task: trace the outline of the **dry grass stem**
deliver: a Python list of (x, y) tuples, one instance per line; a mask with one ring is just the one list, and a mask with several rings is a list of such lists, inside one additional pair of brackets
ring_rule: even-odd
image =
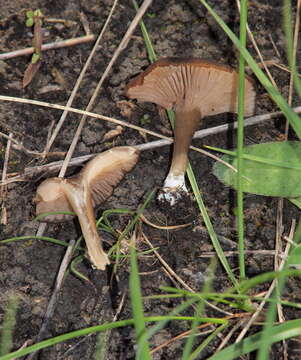
[(244, 327), (242, 326), (246, 323), (246, 319), (240, 319), (231, 329), (227, 334), (218, 347), (215, 352), (216, 353), (217, 353), (223, 349), (226, 346), (233, 335), (239, 328)]
[[(48, 164), (32, 167), (25, 168), (24, 172), (21, 174), (10, 178), (0, 185), (6, 185), (13, 182), (26, 181), (43, 173), (53, 173), (59, 170), (64, 162), (61, 161), (57, 161)], [(237, 122), (230, 124), (226, 124), (206, 129), (200, 130), (195, 133), (194, 138), (201, 138), (226, 131), (237, 127)], [(165, 139), (142, 144), (136, 146), (140, 151), (151, 150), (160, 147), (172, 144), (173, 139), (164, 136), (154, 132), (151, 132), (153, 136), (164, 138)], [(249, 126), (258, 124), (264, 121), (272, 120), (274, 118), (282, 115), (281, 111), (251, 117), (245, 120), (244, 125)], [(122, 125), (133, 128), (139, 128), (139, 130), (149, 133), (150, 131), (144, 129), (115, 119), (92, 113), (89, 116), (103, 119), (107, 121), (122, 123)], [(78, 166), (89, 160), (98, 154), (91, 154), (70, 159), (69, 166)], [(210, 157), (213, 157), (220, 162), (220, 159), (209, 153), (201, 149), (191, 146), (190, 149), (197, 151), (201, 153), (210, 154)], [(294, 108), (296, 113), (301, 113), (301, 106)], [(43, 156), (41, 155), (43, 154), (34, 152), (35, 155)], [(0, 95), (0, 100), (3, 98)]]
[[(42, 46), (41, 50), (44, 51), (57, 49), (67, 47), (73, 46), (89, 42), (94, 41), (95, 37), (93, 34), (92, 34), (84, 36), (56, 42), (46, 44), (42, 45)], [(30, 48), (26, 48), (10, 52), (0, 54), (0, 60), (5, 60), (21, 56), (25, 56), (30, 55), (34, 53), (34, 47), (28, 47)]]
[[(143, 128), (129, 123), (125, 121), (120, 120), (106, 116), (74, 108), (61, 105), (55, 104), (34, 100), (20, 98), (0, 95), (0, 100), (7, 101), (29, 104), (61, 110), (65, 110), (76, 113), (86, 115), (90, 117), (95, 118), (113, 123), (140, 131), (153, 136), (158, 137), (167, 141), (167, 142), (158, 143), (156, 146), (152, 142), (151, 148), (164, 146), (173, 142), (173, 139), (169, 137), (160, 134)], [(232, 124), (226, 124), (207, 129), (197, 131), (194, 136), (194, 138), (202, 138), (211, 135), (223, 132), (228, 130), (237, 128), (237, 121)], [(268, 121), (283, 115), (281, 111), (274, 112), (255, 116), (249, 118), (245, 120), (245, 126), (249, 126), (258, 124), (264, 121)], [(301, 113), (301, 106), (292, 109), (297, 113)], [(146, 150), (148, 145), (144, 144), (140, 146), (139, 150)], [(190, 147), (194, 150), (196, 148)]]
[(278, 58), (281, 59), (281, 55), (275, 43), (271, 34), (269, 33), (268, 35), (272, 45)]
[[(12, 140), (13, 135), (11, 132), (8, 137), (8, 139), (5, 152), (3, 168), (2, 175), (2, 179), (1, 177), (2, 182), (4, 182), (6, 178), (8, 165)], [(1, 212), (0, 224), (5, 225), (7, 225), (7, 213), (6, 208), (4, 203), (5, 199), (6, 191), (6, 187), (2, 187), (1, 186), (0, 191)]]
[(189, 225), (190, 227), (192, 223), (183, 224), (171, 226), (163, 226), (157, 225), (148, 220), (142, 213), (139, 218), (146, 224), (154, 228), (164, 230), (175, 230), (188, 227)]
[[(175, 341), (179, 340), (188, 336), (192, 331), (193, 330), (188, 330), (168, 340), (155, 348), (151, 350), (151, 354), (167, 346)], [(249, 317), (249, 313), (240, 313), (236, 314), (233, 314), (225, 317), (224, 320), (230, 320), (240, 318)], [(210, 326), (213, 327), (213, 324), (209, 323), (205, 323), (203, 324), (198, 326), (197, 329), (203, 329)]]
[[(278, 89), (277, 85), (268, 68), (258, 47), (255, 39), (249, 27), (248, 22), (246, 25), (248, 35), (255, 49), (263, 67), (269, 78), (271, 82), (276, 89)], [(236, 0), (236, 3), (240, 14), (240, 4), (239, 0)]]
[[(275, 250), (245, 250), (245, 254), (247, 255), (266, 256), (274, 256), (275, 254)], [(208, 252), (202, 252), (202, 254), (197, 257), (204, 258), (211, 258), (212, 256), (216, 256), (216, 252), (212, 251)], [(236, 256), (240, 253), (237, 251), (224, 251), (224, 255), (227, 257)], [(281, 255), (278, 256), (281, 258)]]

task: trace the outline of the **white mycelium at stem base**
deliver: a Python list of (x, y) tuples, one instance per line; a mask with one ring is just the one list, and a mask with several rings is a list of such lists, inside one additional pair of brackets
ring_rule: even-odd
[(169, 173), (166, 178), (164, 182), (164, 185), (161, 192), (160, 192), (158, 196), (158, 200), (163, 201), (167, 201), (171, 206), (175, 205), (177, 201), (181, 198), (183, 192), (188, 194), (188, 191), (185, 182), (185, 174), (178, 175), (174, 175), (171, 173)]
[(188, 191), (185, 184), (185, 174), (188, 162), (188, 152), (192, 137), (198, 126), (201, 116), (201, 115), (198, 109), (190, 110), (194, 105), (189, 102), (184, 102), (178, 104), (175, 110), (175, 117), (176, 117), (174, 133), (175, 138), (173, 151), (172, 162), (169, 172), (165, 180), (163, 188), (159, 195), (158, 199), (167, 201), (172, 206), (180, 199), (183, 193), (187, 193)]

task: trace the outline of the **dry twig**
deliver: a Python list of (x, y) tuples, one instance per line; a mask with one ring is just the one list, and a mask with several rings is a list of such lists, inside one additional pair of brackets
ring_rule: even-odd
[[(6, 178), (8, 165), (10, 150), (12, 142), (12, 138), (13, 134), (11, 133), (10, 133), (8, 139), (5, 154), (3, 167), (2, 176), (2, 182), (5, 181)], [(0, 191), (1, 212), (0, 224), (6, 225), (7, 223), (7, 217), (6, 208), (4, 204), (5, 193), (6, 191), (6, 187), (2, 187), (1, 186)]]
[[(34, 177), (36, 177), (45, 172), (52, 173), (59, 170), (62, 165), (63, 161), (58, 161), (34, 167), (26, 168), (22, 174), (10, 178), (0, 185), (6, 185), (18, 181), (25, 181)], [(143, 144), (137, 145), (136, 146), (140, 151), (151, 150), (164, 146), (169, 145), (173, 143), (173, 139), (151, 131), (152, 135), (158, 137), (163, 138), (163, 140), (158, 140)], [(194, 136), (194, 139), (200, 138), (224, 132), (230, 129), (235, 129), (237, 126), (237, 122), (230, 124), (225, 124), (210, 128), (197, 131)], [(248, 126), (260, 124), (261, 122), (271, 120), (282, 115), (280, 111), (266, 114), (259, 115), (246, 119), (243, 126)], [(78, 166), (96, 156), (98, 154), (91, 154), (74, 158), (70, 160), (69, 166)], [(107, 121), (121, 123), (125, 126), (130, 127), (134, 127), (126, 122), (92, 113), (89, 113), (90, 116), (102, 119)], [(213, 157), (211, 154), (201, 149), (191, 146), (190, 149), (203, 153), (208, 154)], [(301, 106), (294, 108), (296, 113), (301, 113)], [(139, 127), (138, 127), (140, 131), (151, 132)], [(82, 110), (78, 111), (75, 108), (76, 112), (85, 113)], [(3, 98), (1, 95), (0, 100)], [(47, 104), (46, 102), (41, 104)]]
[[(93, 41), (96, 37), (92, 34), (80, 37), (65, 40), (46, 44), (42, 45), (41, 51), (52, 50), (67, 47), (78, 45), (84, 43)], [(33, 54), (34, 50), (34, 47), (30, 47), (28, 48), (22, 49), (10, 52), (0, 54), (0, 60), (5, 60), (21, 56), (25, 56)]]

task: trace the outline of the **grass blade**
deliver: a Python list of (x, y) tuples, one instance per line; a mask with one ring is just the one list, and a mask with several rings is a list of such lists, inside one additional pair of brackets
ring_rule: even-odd
[(18, 303), (18, 298), (14, 296), (12, 296), (9, 300), (7, 308), (5, 312), (4, 318), (2, 326), (1, 336), (0, 347), (0, 357), (6, 354), (11, 350), (13, 343), (13, 331), (15, 326), (16, 320), (16, 315)]
[(136, 359), (147, 360), (151, 360), (148, 342), (146, 338), (142, 337), (146, 332), (144, 316), (143, 309), (143, 305), (141, 291), (141, 286), (138, 271), (137, 258), (135, 244), (135, 232), (134, 232), (131, 243), (130, 248), (131, 260), (130, 258), (131, 267), (129, 288), (130, 286), (130, 294), (132, 310), (136, 335), (138, 346), (136, 357)]
[[(239, 61), (239, 65), (238, 110), (237, 144), (237, 214), (238, 241), (239, 259), (239, 266), (240, 278), (241, 280), (246, 277), (245, 270), (244, 239), (244, 223), (243, 200), (242, 172), (243, 166), (243, 159), (244, 133), (244, 108), (245, 86), (245, 60), (240, 52)], [(240, 23), (240, 42), (245, 48), (246, 44), (247, 22), (247, 0), (241, 0)]]
[[(249, 353), (258, 349), (262, 346), (262, 331), (256, 334), (249, 337), (238, 343), (231, 345), (207, 359), (208, 360), (232, 360), (237, 359), (241, 356)], [(301, 320), (298, 319), (285, 322), (280, 325), (272, 327), (270, 334), (270, 343), (274, 343), (297, 336), (300, 336)]]
[[(292, 27), (293, 22), (292, 19), (292, 11), (291, 0), (284, 0), (283, 11), (284, 24), (284, 28), (287, 50), (287, 56), (290, 70), (292, 73), (295, 89), (296, 89), (300, 99), (301, 97), (301, 82), (298, 73), (296, 63), (296, 53), (294, 50), (294, 45)], [(296, 22), (299, 20), (296, 16)], [(296, 15), (298, 15), (298, 10)], [(300, 6), (298, 2), (298, 6)], [(299, 15), (300, 17), (300, 12)]]
[(270, 96), (281, 110), (287, 118), (300, 140), (301, 138), (301, 122), (299, 117), (292, 109), (287, 103), (287, 102), (279, 92), (272, 84), (253, 58), (246, 48), (242, 45), (237, 37), (233, 32), (205, 0), (199, 0), (205, 6), (208, 11), (231, 40), (238, 49), (264, 88), (266, 89)]

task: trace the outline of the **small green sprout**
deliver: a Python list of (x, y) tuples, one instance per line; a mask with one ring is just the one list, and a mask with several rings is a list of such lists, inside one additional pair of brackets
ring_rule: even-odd
[(43, 15), (40, 9), (38, 9), (34, 11), (30, 10), (26, 12), (26, 26), (28, 27), (32, 27), (34, 25), (35, 21), (35, 17), (42, 18), (43, 16)]

